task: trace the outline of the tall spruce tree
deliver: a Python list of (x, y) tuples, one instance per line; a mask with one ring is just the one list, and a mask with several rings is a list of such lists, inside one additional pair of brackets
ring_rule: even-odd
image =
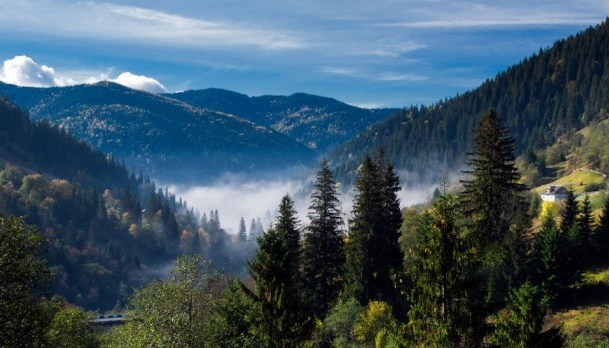
[(266, 347), (297, 347), (309, 332), (310, 321), (304, 312), (302, 304), (294, 282), (294, 277), (290, 269), (290, 255), (285, 233), (273, 227), (257, 239), (259, 247), (253, 259), (247, 263), (248, 270), (255, 282), (255, 290), (251, 291), (242, 284), (242, 289), (252, 300), (259, 304), (261, 315), (257, 329)]
[(576, 198), (572, 190), (568, 190), (567, 197), (565, 201), (565, 205), (563, 210), (561, 214), (561, 222), (560, 229), (562, 233), (567, 234), (572, 227), (577, 224), (577, 219), (579, 212), (578, 202), (577, 204)]
[(286, 254), (287, 260), (286, 259), (289, 274), (294, 279), (295, 283), (298, 282), (299, 274), (300, 246), (300, 233), (298, 227), (297, 213), (294, 207), (294, 202), (288, 193), (282, 199), (279, 208), (279, 215), (277, 216), (275, 228), (280, 234), (285, 244), (287, 255)]
[(305, 287), (305, 293), (309, 307), (313, 315), (319, 318), (324, 316), (335, 301), (342, 286), (343, 273), (342, 269), (345, 259), (343, 235), (342, 229), (343, 223), (337, 189), (328, 161), (324, 158), (321, 163), (311, 196), (312, 201), (309, 207), (308, 217), (311, 224), (305, 228), (304, 241), (302, 251), (302, 274)]
[(464, 189), (460, 196), (462, 206), (466, 215), (471, 217), (471, 226), (483, 244), (495, 242), (502, 242), (507, 234), (509, 227), (518, 215), (525, 215), (527, 205), (523, 194), (526, 190), (525, 186), (519, 183), (520, 174), (515, 166), (515, 160), (514, 156), (515, 144), (513, 139), (500, 121), (499, 116), (492, 108), (483, 117), (475, 131), (473, 152), (468, 153), (469, 159), (467, 163), (469, 169), (463, 172), (471, 178), (461, 181)]
[[(527, 210), (528, 206), (524, 193), (526, 187), (519, 183), (520, 175), (515, 166), (514, 157), (514, 141), (500, 121), (496, 112), (492, 108), (484, 115), (475, 131), (473, 151), (468, 154), (469, 158), (467, 163), (470, 169), (463, 172), (470, 178), (461, 181), (463, 188), (460, 198), (460, 205), (468, 221), (467, 226), (472, 232), (478, 245), (479, 255), (482, 261), (480, 271), (485, 279), (481, 284), (485, 284), (484, 298), (490, 310), (500, 305), (507, 295), (507, 284), (513, 282), (519, 275), (506, 273), (506, 260), (511, 265), (519, 263), (510, 261), (511, 255), (518, 256), (511, 251), (517, 250), (528, 226)], [(512, 246), (506, 245), (506, 243), (516, 243)]]
[(458, 222), (459, 218), (455, 200), (451, 195), (443, 194), (434, 201), (432, 209), (424, 214), (421, 222), (417, 229), (414, 245), (408, 249), (406, 270), (412, 282), (409, 298), (412, 307), (408, 311), (410, 334), (413, 340), (412, 346), (454, 347), (466, 345), (476, 346), (479, 341), (479, 336), (469, 331), (479, 325), (475, 323), (476, 314), (472, 310), (472, 299), (468, 293), (469, 283), (472, 278), (473, 261), (470, 244), (471, 234), (464, 233)]
[(392, 280), (393, 276), (402, 272), (403, 255), (399, 247), (398, 238), (402, 220), (397, 193), (400, 189), (398, 178), (391, 165), (386, 159), (382, 148), (374, 161), (367, 155), (358, 171), (355, 187), (357, 193), (353, 205), (353, 217), (350, 222), (349, 241), (346, 246), (347, 256), (345, 267), (345, 293), (353, 297), (362, 305), (366, 305), (369, 301), (374, 299), (388, 302), (395, 306), (398, 294)]
[(609, 262), (609, 197), (607, 197), (604, 202), (602, 212), (599, 218), (599, 222), (595, 230), (595, 238), (601, 258)]
[[(586, 194), (582, 203), (581, 210), (579, 215), (577, 221), (583, 244), (583, 253), (590, 253), (593, 249), (593, 243), (594, 217), (592, 214), (592, 208), (590, 200), (588, 195)], [(586, 258), (587, 261), (590, 261), (590, 258)]]
[(237, 236), (237, 238), (239, 242), (243, 242), (247, 241), (247, 234), (245, 222), (243, 217), (241, 217), (240, 220), (239, 224), (239, 228)]

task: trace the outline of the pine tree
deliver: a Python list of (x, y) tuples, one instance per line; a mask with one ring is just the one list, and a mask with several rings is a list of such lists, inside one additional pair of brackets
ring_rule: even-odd
[[(593, 250), (593, 242), (594, 218), (592, 214), (592, 209), (590, 200), (588, 195), (586, 194), (582, 203), (580, 214), (577, 219), (577, 223), (579, 228), (579, 231), (583, 240), (583, 248), (582, 252), (588, 253)], [(587, 258), (585, 259), (589, 261), (591, 259)]]
[(393, 305), (397, 297), (397, 292), (392, 279), (393, 275), (400, 273), (403, 260), (403, 256), (398, 243), (399, 231), (402, 221), (400, 208), (396, 193), (400, 190), (399, 181), (392, 168), (385, 158), (382, 148), (374, 163), (368, 155), (359, 169), (355, 185), (356, 194), (353, 206), (353, 218), (350, 222), (350, 228), (349, 241), (346, 246), (347, 256), (345, 267), (345, 293), (356, 298), (361, 305), (366, 305), (369, 301), (374, 299), (389, 302)]
[(463, 172), (472, 179), (461, 181), (464, 189), (460, 196), (465, 215), (470, 217), (471, 227), (483, 244), (503, 241), (511, 223), (519, 215), (524, 215), (526, 211), (526, 202), (522, 193), (527, 189), (524, 185), (519, 184), (520, 174), (515, 166), (514, 157), (515, 144), (513, 139), (501, 122), (495, 111), (491, 109), (483, 117), (475, 131), (473, 152), (468, 154), (469, 158), (467, 165), (472, 168)]
[(307, 300), (313, 315), (322, 318), (335, 301), (342, 286), (342, 267), (345, 260), (343, 236), (341, 229), (343, 222), (338, 195), (332, 173), (330, 170), (328, 161), (324, 158), (321, 163), (311, 196), (312, 201), (309, 210), (308, 217), (310, 221), (310, 225), (306, 227), (302, 252), (302, 273)]
[(577, 203), (576, 198), (572, 190), (568, 190), (567, 197), (565, 201), (565, 205), (564, 209), (561, 214), (561, 222), (560, 229), (563, 234), (568, 234), (570, 229), (577, 223), (577, 219), (579, 212), (579, 208)]
[(242, 216), (239, 223), (239, 228), (237, 238), (239, 242), (245, 242), (247, 239), (247, 233), (244, 219)]
[(257, 239), (259, 247), (253, 259), (247, 263), (248, 270), (255, 282), (255, 291), (251, 291), (243, 285), (242, 289), (251, 299), (258, 303), (261, 309), (261, 318), (258, 330), (261, 334), (266, 347), (295, 347), (307, 336), (310, 321), (304, 312), (302, 303), (294, 283), (295, 280), (290, 268), (290, 256), (286, 234), (273, 227)]
[[(500, 121), (495, 111), (491, 109), (483, 117), (475, 131), (473, 152), (469, 153), (468, 168), (464, 173), (470, 177), (466, 180), (462, 180), (463, 190), (460, 196), (460, 203), (464, 216), (468, 217), (467, 226), (474, 235), (480, 252), (479, 256), (483, 262), (480, 271), (486, 279), (480, 284), (486, 285), (485, 300), (491, 311), (493, 306), (498, 307), (504, 299), (508, 290), (506, 284), (517, 276), (505, 273), (506, 252), (518, 249), (518, 244), (525, 234), (528, 224), (527, 210), (528, 206), (524, 194), (526, 187), (519, 183), (520, 175), (515, 166), (513, 153), (515, 149), (514, 141)], [(506, 242), (517, 243), (512, 247), (505, 247)]]
[(598, 249), (602, 259), (604, 259), (609, 262), (609, 197), (607, 197), (604, 203), (601, 215), (600, 214), (599, 222), (595, 230), (595, 235), (596, 245), (598, 245)]
[(535, 284), (540, 286), (546, 296), (552, 301), (554, 300), (566, 285), (565, 274), (565, 270), (564, 239), (564, 234), (561, 233), (556, 225), (553, 214), (547, 214), (543, 220), (541, 230), (536, 234), (535, 239), (533, 258), (533, 279)]
[(298, 224), (297, 213), (294, 207), (294, 203), (291, 197), (286, 194), (282, 199), (279, 208), (279, 214), (276, 220), (275, 228), (280, 234), (286, 245), (287, 259), (287, 265), (289, 274), (293, 277), (295, 281), (299, 278), (300, 245), (300, 233), (298, 229)]
[(461, 230), (458, 223), (459, 218), (455, 200), (451, 195), (443, 194), (434, 201), (432, 209), (424, 214), (416, 233), (416, 240), (413, 246), (409, 249), (407, 257), (407, 272), (412, 282), (409, 298), (412, 307), (408, 312), (410, 333), (414, 341), (412, 346), (460, 346), (468, 340), (474, 346), (478, 336), (468, 333), (475, 319), (468, 291), (468, 284), (472, 278), (472, 259), (470, 253), (468, 234)]

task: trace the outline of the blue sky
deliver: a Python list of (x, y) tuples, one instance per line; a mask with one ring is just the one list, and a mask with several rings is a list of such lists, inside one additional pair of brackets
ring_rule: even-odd
[(384, 1), (338, 0), (312, 1), (161, 0), (157, 1), (127, 0), (112, 2), (61, 0), (0, 0), (0, 29), (2, 40), (0, 47), (0, 80), (14, 84), (40, 86), (64, 85), (110, 80), (141, 89), (170, 92), (213, 87), (224, 88), (251, 95), (275, 94), (282, 95), (303, 92), (332, 97), (354, 105), (369, 107), (397, 107), (431, 103), (477, 87), (480, 83), (542, 48), (550, 46), (556, 41), (603, 21), (609, 14), (609, 2), (605, 0), (567, 1), (563, 0), (455, 1), (433, 0), (390, 0)]

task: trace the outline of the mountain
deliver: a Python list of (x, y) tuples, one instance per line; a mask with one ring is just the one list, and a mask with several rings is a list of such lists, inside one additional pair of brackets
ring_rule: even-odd
[(28, 111), (33, 120), (45, 119), (117, 159), (123, 160), (135, 169), (142, 169), (154, 177), (167, 182), (198, 183), (211, 180), (224, 172), (245, 172), (251, 175), (283, 170), (287, 167), (312, 162), (316, 156), (312, 150), (296, 142), (286, 135), (244, 119), (225, 113), (202, 109), (168, 97), (135, 90), (109, 82), (101, 82), (96, 84), (65, 87), (42, 88), (19, 87), (0, 83), (0, 95), (6, 95), (14, 102)]
[(162, 276), (164, 268), (180, 254), (206, 254), (217, 268), (236, 275), (245, 273), (245, 260), (250, 258), (256, 246), (255, 238), (245, 241), (233, 240), (221, 226), (217, 209), (208, 219), (166, 189), (157, 189), (155, 183), (142, 173), (137, 176), (128, 174), (126, 167), (69, 134), (62, 128), (50, 125), (48, 121), (32, 122), (24, 111), (4, 98), (0, 98), (0, 215), (22, 217), (25, 223), (36, 227), (45, 240), (43, 256), (52, 273), (48, 290), (72, 303), (90, 310), (106, 311), (120, 307), (125, 299), (134, 289)]
[(336, 150), (329, 156), (336, 167), (338, 178), (345, 181), (353, 180), (354, 172), (364, 155), (382, 146), (397, 168), (410, 175), (409, 181), (439, 182), (445, 173), (460, 170), (466, 160), (466, 153), (471, 146), (473, 131), (482, 115), (491, 108), (495, 109), (516, 141), (516, 153), (520, 154), (529, 149), (534, 152), (539, 152), (562, 137), (568, 137), (585, 126), (599, 122), (609, 117), (609, 20), (574, 36), (558, 41), (550, 48), (542, 49), (473, 90), (429, 106), (410, 107), (392, 115), (384, 121), (373, 126)]
[(289, 96), (262, 96), (252, 97), (227, 90), (211, 88), (202, 90), (194, 90), (171, 94), (167, 96), (201, 108), (219, 111), (235, 115), (285, 134), (321, 154), (325, 154), (329, 149), (347, 141), (370, 126), (382, 120), (400, 109), (378, 109), (372, 110), (355, 107), (330, 98), (301, 93), (293, 94)]

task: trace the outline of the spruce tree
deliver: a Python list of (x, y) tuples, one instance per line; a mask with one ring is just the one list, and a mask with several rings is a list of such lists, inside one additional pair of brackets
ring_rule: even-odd
[(478, 326), (472, 304), (472, 299), (468, 292), (469, 284), (472, 280), (473, 258), (471, 259), (470, 234), (464, 232), (459, 225), (459, 218), (455, 200), (451, 195), (443, 194), (434, 201), (432, 209), (424, 214), (421, 222), (416, 231), (416, 239), (414, 245), (408, 249), (406, 271), (412, 282), (409, 298), (412, 307), (408, 311), (410, 334), (414, 341), (412, 346), (461, 346), (466, 342), (473, 347), (479, 342), (479, 336), (469, 331)]
[(259, 247), (253, 259), (247, 263), (248, 271), (255, 282), (255, 290), (251, 291), (242, 284), (242, 290), (254, 301), (258, 304), (261, 311), (261, 315), (256, 331), (260, 333), (265, 347), (296, 347), (308, 332), (307, 327), (308, 320), (301, 308), (301, 303), (295, 288), (288, 264), (289, 254), (286, 241), (283, 234), (273, 227), (257, 239)]
[(243, 242), (247, 241), (247, 233), (244, 219), (242, 216), (239, 223), (239, 228), (237, 238), (239, 242)]
[[(460, 205), (464, 215), (468, 217), (467, 227), (474, 235), (482, 262), (480, 272), (486, 279), (480, 285), (487, 287), (484, 291), (484, 299), (490, 310), (501, 305), (508, 291), (507, 285), (519, 276), (513, 273), (518, 269), (509, 270), (510, 265), (519, 263), (510, 261), (511, 256), (518, 256), (512, 251), (520, 249), (519, 245), (528, 227), (527, 202), (524, 193), (526, 187), (519, 183), (520, 175), (515, 165), (513, 153), (515, 149), (514, 141), (500, 121), (496, 112), (492, 108), (484, 115), (474, 133), (474, 146), (467, 163), (469, 169), (463, 172), (469, 177), (461, 181), (464, 189), (460, 195)], [(506, 243), (515, 243), (512, 247)]]
[(598, 225), (596, 226), (595, 233), (595, 238), (601, 258), (608, 262), (609, 262), (609, 197), (607, 197), (604, 202), (602, 212), (600, 216)]
[(337, 189), (328, 161), (324, 158), (321, 163), (311, 196), (312, 201), (309, 207), (308, 217), (311, 224), (305, 228), (304, 241), (302, 251), (302, 273), (307, 301), (313, 314), (319, 318), (323, 317), (335, 301), (341, 288), (343, 275), (342, 268), (345, 260), (343, 234), (341, 230), (343, 223)]
[[(586, 194), (582, 203), (581, 211), (577, 219), (577, 222), (581, 236), (583, 244), (583, 253), (590, 253), (593, 249), (593, 242), (594, 218), (592, 214), (592, 209), (590, 200), (588, 195)], [(587, 258), (585, 259), (589, 261), (591, 259)]]
[(291, 197), (287, 193), (282, 199), (279, 208), (279, 214), (276, 220), (275, 228), (280, 234), (285, 244), (287, 255), (287, 261), (288, 272), (295, 281), (298, 279), (300, 254), (300, 233), (298, 227), (297, 211), (294, 208), (294, 203)]
[(563, 210), (561, 214), (561, 222), (560, 229), (563, 234), (568, 234), (570, 229), (577, 223), (577, 219), (579, 212), (579, 208), (577, 203), (576, 198), (572, 190), (568, 190), (567, 197), (565, 201), (565, 205)]
[(383, 255), (374, 253), (381, 226), (381, 200), (379, 176), (378, 169), (370, 157), (366, 156), (362, 164), (359, 168), (355, 184), (356, 195), (353, 204), (353, 218), (350, 222), (349, 240), (346, 246), (345, 283), (345, 292), (356, 299), (364, 307), (370, 300), (375, 298), (379, 295), (377, 287), (376, 278), (379, 259), (382, 259)]
[(473, 152), (468, 153), (469, 159), (467, 164), (470, 169), (463, 172), (471, 178), (462, 181), (463, 191), (460, 196), (461, 202), (465, 215), (470, 217), (470, 226), (478, 236), (479, 240), (484, 244), (503, 241), (513, 220), (519, 215), (525, 215), (527, 205), (523, 194), (527, 187), (519, 183), (520, 174), (515, 166), (515, 160), (514, 156), (515, 142), (501, 122), (495, 111), (491, 109), (483, 117), (475, 131)]
[(399, 181), (391, 165), (386, 159), (382, 148), (374, 161), (367, 155), (358, 171), (358, 175), (355, 185), (356, 194), (353, 206), (353, 217), (350, 222), (350, 228), (349, 241), (346, 246), (347, 258), (345, 269), (345, 293), (356, 298), (361, 305), (365, 305), (371, 300), (380, 300), (391, 303), (395, 308), (398, 295), (396, 288), (393, 283), (394, 276), (402, 272), (403, 255), (399, 247), (398, 238), (402, 220), (397, 193), (400, 189)]

